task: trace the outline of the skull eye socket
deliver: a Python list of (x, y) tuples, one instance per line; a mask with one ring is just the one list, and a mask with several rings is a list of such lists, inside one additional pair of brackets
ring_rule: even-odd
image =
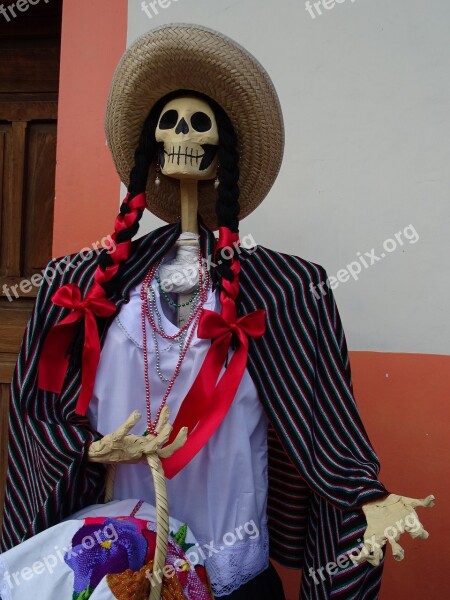
[(211, 119), (208, 115), (202, 112), (197, 112), (192, 115), (191, 120), (191, 124), (194, 129), (198, 132), (205, 132), (211, 129), (212, 125)]
[(165, 130), (174, 128), (177, 122), (178, 118), (178, 112), (174, 108), (165, 112), (161, 117), (159, 123), (159, 129)]

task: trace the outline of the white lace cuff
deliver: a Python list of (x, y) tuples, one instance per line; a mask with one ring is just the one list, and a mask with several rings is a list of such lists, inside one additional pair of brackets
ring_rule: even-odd
[(225, 545), (227, 540), (222, 544), (213, 544), (209, 541), (201, 542), (186, 553), (189, 560), (196, 561), (192, 553), (204, 554), (205, 560), (205, 565), (209, 575), (213, 592), (216, 597), (229, 595), (269, 567), (269, 541), (267, 528), (264, 527), (257, 538), (252, 539), (248, 538), (242, 541), (238, 540), (233, 545)]

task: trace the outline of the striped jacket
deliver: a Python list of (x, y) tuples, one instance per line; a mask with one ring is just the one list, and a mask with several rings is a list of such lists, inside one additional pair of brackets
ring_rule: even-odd
[[(304, 569), (301, 597), (323, 599), (337, 596), (356, 600), (376, 598), (382, 567), (348, 565), (331, 574), (320, 569), (357, 545), (364, 531), (365, 521), (360, 506), (364, 503), (388, 494), (377, 478), (379, 465), (360, 418), (354, 399), (345, 336), (331, 290), (322, 295), (312, 293), (310, 286), (327, 280), (326, 271), (316, 264), (259, 246), (251, 250), (241, 249), (239, 257), (241, 264), (239, 310), (243, 315), (258, 308), (266, 310), (266, 331), (262, 338), (250, 340), (248, 368), (269, 419), (269, 488), (268, 509), (271, 556), (285, 565)], [(58, 288), (70, 282), (77, 283), (84, 294), (93, 281), (97, 258), (76, 254), (50, 263), (26, 329), (11, 388), (9, 432), (9, 460), (1, 547), (4, 551), (86, 506), (103, 500), (105, 467), (87, 461), (87, 446), (100, 437), (86, 418), (73, 414), (81, 383), (80, 371), (69, 372), (60, 395), (37, 389), (37, 366), (43, 342), (49, 329), (68, 315), (68, 310), (52, 304), (51, 297)], [(119, 286), (112, 299), (119, 308), (127, 301), (131, 288), (142, 280), (149, 267), (173, 245), (180, 232), (179, 224), (163, 226), (133, 243), (130, 258), (124, 263)], [(215, 240), (213, 233), (200, 223), (200, 236), (203, 256), (212, 256)], [(101, 340), (103, 344), (111, 318), (100, 322)]]

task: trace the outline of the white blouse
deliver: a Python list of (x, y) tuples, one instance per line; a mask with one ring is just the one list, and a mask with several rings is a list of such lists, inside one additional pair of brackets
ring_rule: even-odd
[[(196, 556), (203, 558), (210, 576), (214, 594), (219, 597), (231, 593), (268, 567), (267, 494), (267, 431), (268, 421), (258, 397), (254, 383), (246, 370), (232, 405), (223, 422), (199, 453), (172, 479), (167, 481), (170, 516), (188, 524), (198, 542), (187, 554), (192, 563), (196, 564)], [(142, 340), (140, 284), (131, 291), (129, 302), (125, 304), (107, 332), (97, 372), (93, 396), (88, 411), (89, 420), (96, 429), (104, 435), (117, 429), (136, 408), (143, 416), (131, 433), (143, 434), (146, 428), (146, 410)], [(117, 465), (113, 499), (137, 498), (155, 505), (152, 477), (149, 467), (145, 463)], [(210, 340), (200, 339), (195, 333), (167, 402), (170, 409), (170, 421), (174, 420), (181, 404), (200, 368), (210, 345)], [(155, 349), (151, 328), (147, 322), (147, 336), (152, 418), (154, 419), (168, 385), (157, 376), (155, 365)], [(178, 345), (158, 336), (161, 372), (170, 380), (178, 359)], [(158, 284), (155, 280), (151, 283), (155, 293), (156, 304), (166, 333), (173, 335), (178, 329), (166, 316), (162, 304), (167, 301), (160, 297)], [(218, 292), (210, 291), (204, 307), (213, 310), (219, 310)]]

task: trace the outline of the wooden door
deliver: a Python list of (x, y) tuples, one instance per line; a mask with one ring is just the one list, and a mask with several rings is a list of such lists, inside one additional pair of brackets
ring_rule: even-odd
[(6, 476), (9, 391), (10, 383), (26, 323), (38, 290), (39, 274), (51, 258), (56, 157), (56, 135), (62, 0), (32, 5), (26, 13), (19, 13), (8, 22), (0, 17), (0, 504), (2, 513), (4, 486)]

